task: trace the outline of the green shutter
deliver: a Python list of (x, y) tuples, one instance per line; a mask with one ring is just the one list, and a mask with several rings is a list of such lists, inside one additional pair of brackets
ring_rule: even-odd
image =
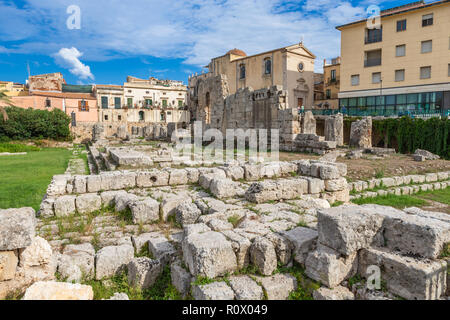
[(102, 108), (104, 109), (108, 109), (108, 97), (104, 97), (104, 95), (101, 99)]

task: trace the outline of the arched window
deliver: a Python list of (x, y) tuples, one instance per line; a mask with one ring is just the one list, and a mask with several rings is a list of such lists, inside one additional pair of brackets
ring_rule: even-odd
[(246, 65), (242, 64), (240, 66), (240, 79), (245, 79), (246, 75), (246, 71), (245, 66)]
[(145, 112), (141, 111), (139, 113), (139, 121), (144, 121), (145, 118), (144, 113)]
[(264, 74), (268, 75), (272, 73), (272, 63), (270, 58), (268, 58), (264, 60)]

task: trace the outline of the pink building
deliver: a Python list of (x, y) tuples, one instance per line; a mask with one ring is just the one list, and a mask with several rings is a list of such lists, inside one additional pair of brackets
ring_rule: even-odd
[(44, 110), (48, 110), (59, 109), (66, 113), (73, 121), (85, 123), (86, 122), (98, 122), (98, 109), (97, 100), (91, 86), (72, 86), (66, 84), (60, 73), (56, 73), (29, 77), (29, 84), (30, 91), (28, 96), (19, 96), (10, 98), (12, 105), (23, 108), (30, 108)]

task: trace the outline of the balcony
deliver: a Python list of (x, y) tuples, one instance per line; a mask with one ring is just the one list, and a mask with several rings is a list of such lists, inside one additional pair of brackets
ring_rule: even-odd
[(374, 58), (370, 59), (366, 59), (364, 62), (364, 67), (370, 67), (377, 66), (381, 65), (381, 58)]
[(365, 42), (365, 44), (368, 44), (380, 42), (382, 41), (382, 30), (381, 28), (379, 29), (366, 29)]
[(324, 84), (327, 86), (335, 85), (339, 85), (340, 81), (340, 77), (335, 77), (337, 78), (328, 78), (326, 83)]

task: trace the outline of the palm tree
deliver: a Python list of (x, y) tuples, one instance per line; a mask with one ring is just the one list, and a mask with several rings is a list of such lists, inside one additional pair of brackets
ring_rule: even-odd
[[(11, 100), (9, 98), (5, 93), (5, 91), (0, 91), (0, 103), (12, 106)], [(3, 116), (3, 121), (5, 121), (5, 123), (8, 119), (8, 116), (6, 112), (5, 106), (1, 106), (0, 104), (0, 112)]]

